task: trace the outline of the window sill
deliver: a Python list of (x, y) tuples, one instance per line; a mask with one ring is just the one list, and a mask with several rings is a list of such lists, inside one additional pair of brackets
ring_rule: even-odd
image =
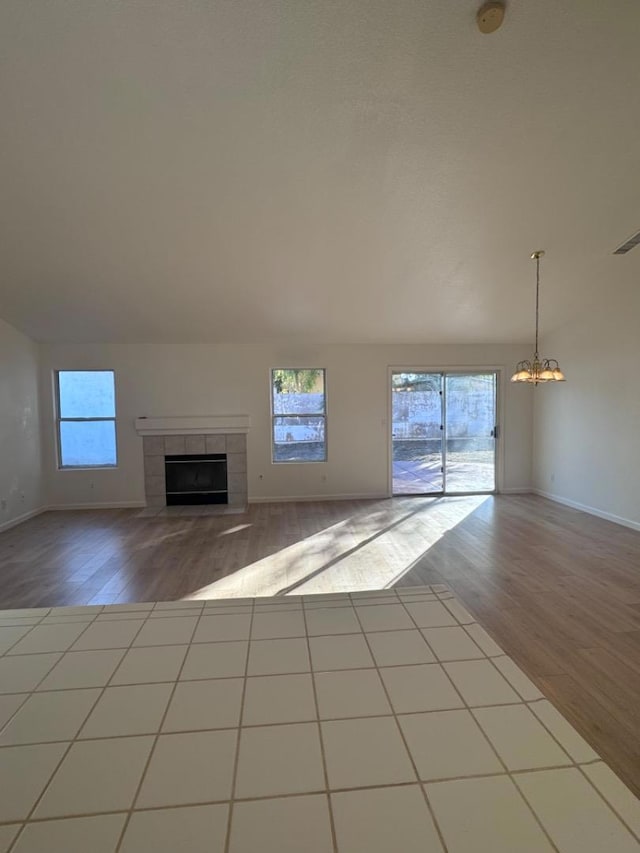
[(120, 466), (116, 465), (105, 465), (83, 466), (64, 466), (58, 465), (57, 470), (61, 472), (74, 471), (95, 471), (116, 470)]

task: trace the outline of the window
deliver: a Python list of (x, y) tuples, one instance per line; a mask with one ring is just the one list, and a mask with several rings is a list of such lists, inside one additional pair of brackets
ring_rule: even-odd
[(272, 459), (273, 463), (290, 462), (325, 462), (327, 457), (326, 436), (326, 416), (325, 369), (273, 369), (271, 373), (272, 417)]
[(115, 392), (114, 371), (58, 371), (56, 376), (59, 464), (61, 468), (102, 467), (114, 467), (117, 463), (115, 416)]

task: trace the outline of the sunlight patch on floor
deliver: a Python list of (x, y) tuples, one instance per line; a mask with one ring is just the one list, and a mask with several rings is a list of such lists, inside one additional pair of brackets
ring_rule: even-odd
[(224, 530), (218, 533), (218, 538), (228, 535), (236, 533), (249, 528), (252, 526), (249, 524), (239, 524)]
[[(307, 594), (382, 589), (392, 585), (411, 569), (425, 552), (488, 499), (487, 495), (447, 498), (390, 500), (388, 510), (360, 514), (340, 522), (193, 592), (186, 598), (196, 599)], [(402, 544), (398, 545), (399, 532)]]

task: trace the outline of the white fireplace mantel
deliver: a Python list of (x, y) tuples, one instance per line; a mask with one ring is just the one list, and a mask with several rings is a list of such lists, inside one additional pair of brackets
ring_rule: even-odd
[(168, 435), (238, 434), (247, 434), (250, 426), (250, 415), (212, 415), (202, 416), (197, 416), (142, 417), (135, 420), (136, 431), (141, 436)]

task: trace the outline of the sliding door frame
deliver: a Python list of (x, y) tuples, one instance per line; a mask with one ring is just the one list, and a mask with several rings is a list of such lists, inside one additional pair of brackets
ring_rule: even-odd
[[(392, 377), (394, 373), (463, 374), (462, 375), (496, 373), (496, 424), (498, 428), (498, 436), (495, 440), (495, 488), (493, 492), (457, 492), (451, 496), (470, 494), (495, 494), (503, 491), (505, 446), (504, 437), (504, 406), (506, 373), (504, 365), (478, 365), (462, 366), (401, 364), (388, 366), (386, 379), (387, 383), (387, 456), (388, 478), (387, 493), (389, 497), (393, 497), (393, 452), (392, 448), (393, 436)], [(425, 493), (424, 497), (441, 497), (445, 495), (446, 483), (446, 428), (443, 432), (442, 458), (443, 462), (443, 492)], [(446, 382), (443, 376), (442, 389), (442, 404), (443, 424), (446, 417)]]

